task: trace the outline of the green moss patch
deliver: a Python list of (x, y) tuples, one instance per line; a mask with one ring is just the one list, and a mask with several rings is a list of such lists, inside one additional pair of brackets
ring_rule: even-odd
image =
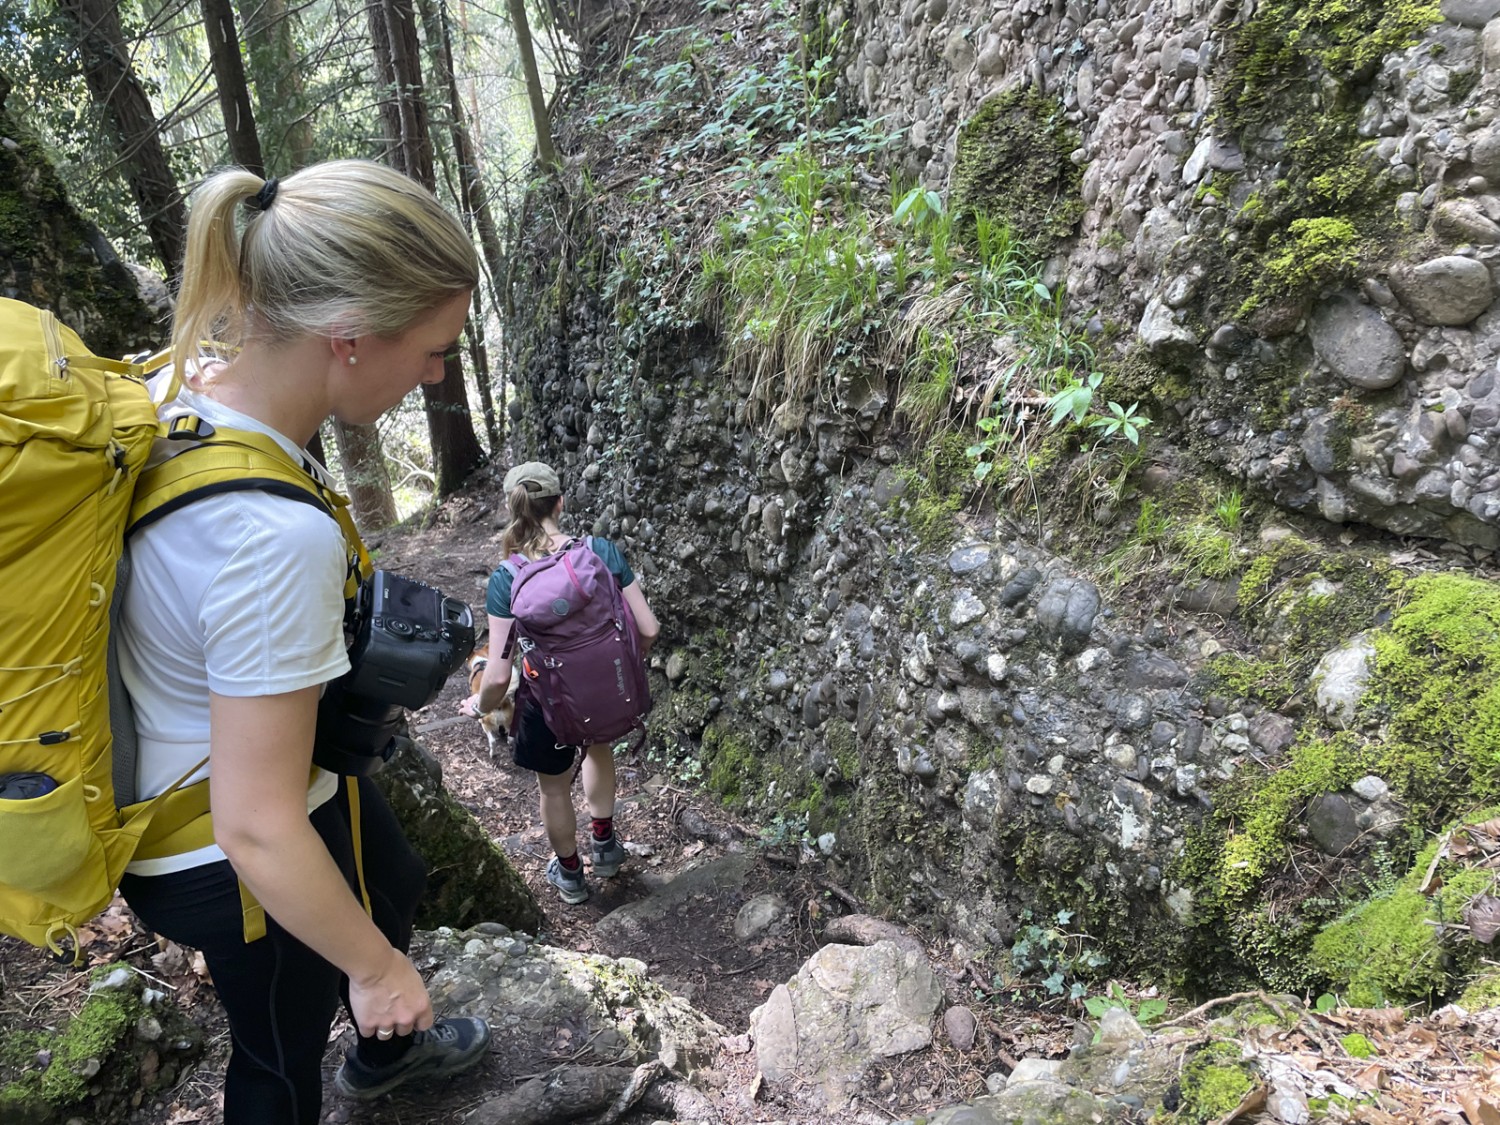
[[(165, 1039), (195, 1047), (201, 1033), (167, 1005), (154, 1010), (143, 1001), (140, 977), (111, 988), (98, 985), (115, 973), (134, 973), (127, 967), (110, 963), (92, 971), (90, 991), (76, 1014), (56, 1013), (57, 1028), (20, 1030), (9, 1033), (0, 1046), (0, 1120), (19, 1123), (61, 1121), (90, 1098), (104, 1099), (95, 1108), (127, 1097), (141, 1088), (142, 1060), (153, 1053), (161, 1063), (158, 1048), (131, 1033), (139, 1022), (154, 1018), (162, 1025)], [(178, 1065), (174, 1062), (157, 1070), (159, 1085), (174, 1082)]]
[(1377, 68), (1386, 56), (1413, 44), (1424, 29), (1442, 20), (1438, 5), (1417, 0), (1339, 0), (1309, 5), (1294, 0), (1266, 0), (1241, 27), (1225, 29), (1226, 48), (1219, 71), (1221, 124), (1253, 145), (1278, 136), (1285, 155), (1283, 176), (1255, 193), (1231, 220), (1237, 243), (1227, 249), (1235, 286), (1245, 297), (1237, 315), (1250, 316), (1259, 305), (1302, 304), (1323, 289), (1355, 276), (1369, 247), (1389, 248), (1398, 233), (1391, 203), (1404, 186), (1395, 182), (1369, 153), (1372, 144), (1357, 135), (1358, 116)]
[(1084, 210), (1081, 192), (1082, 171), (1070, 158), (1080, 141), (1076, 132), (1065, 124), (1061, 103), (1029, 88), (989, 98), (960, 131), (951, 194), (955, 208), (982, 212), (1002, 221), (1043, 254), (1050, 251), (1071, 235)]
[(1419, 577), (1409, 585), (1409, 598), (1386, 630), (1375, 636), (1376, 674), (1370, 704), (1388, 716), (1385, 762), (1389, 780), (1407, 796), (1450, 817), (1475, 800), (1490, 801), (1500, 797), (1500, 586), (1463, 574), (1442, 574)]
[(1181, 1104), (1171, 1119), (1183, 1125), (1202, 1125), (1227, 1118), (1238, 1107), (1255, 1084), (1249, 1067), (1242, 1061), (1239, 1045), (1226, 1041), (1217, 1041), (1197, 1051), (1184, 1068), (1181, 1083)]
[[(1372, 1007), (1434, 1000), (1451, 995), (1468, 974), (1478, 966), (1481, 948), (1458, 931), (1445, 931), (1446, 926), (1461, 923), (1463, 908), (1474, 896), (1494, 887), (1495, 872), (1445, 860), (1433, 864), (1446, 833), (1419, 853), (1411, 869), (1394, 891), (1377, 895), (1323, 928), (1312, 941), (1311, 958), (1314, 969), (1326, 978), (1349, 1006)], [(1492, 809), (1465, 820), (1481, 821), (1497, 814), (1500, 810)], [(1436, 871), (1437, 878), (1428, 884), (1428, 871)]]

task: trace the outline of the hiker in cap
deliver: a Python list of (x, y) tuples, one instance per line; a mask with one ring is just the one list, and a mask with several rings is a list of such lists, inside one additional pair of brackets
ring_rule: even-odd
[[(624, 555), (614, 543), (598, 536), (575, 542), (558, 525), (565, 505), (557, 472), (543, 462), (529, 462), (512, 468), (503, 479), (512, 518), (501, 541), (506, 560), (492, 574), (487, 585), (486, 606), (489, 622), (489, 656), (479, 691), (459, 704), (461, 713), (477, 714), (496, 709), (506, 696), (518, 654), (523, 662), (512, 725), (512, 750), (515, 763), (538, 774), (541, 819), (555, 854), (546, 868), (546, 878), (567, 904), (585, 902), (589, 893), (577, 844), (577, 819), (572, 797), (573, 767), (580, 754), (583, 791), (591, 816), (591, 871), (597, 877), (615, 876), (627, 854), (614, 829), (616, 782), (611, 740), (570, 742), (550, 728), (534, 685), (545, 672), (540, 660), (531, 665), (517, 649), (529, 644), (519, 603), (525, 584), (535, 579), (524, 564), (566, 551), (577, 581), (590, 582), (587, 572), (606, 569), (614, 588), (602, 592), (612, 597), (616, 590), (625, 610), (623, 621), (633, 622), (634, 634), (620, 638), (621, 658), (605, 669), (625, 667), (625, 677), (597, 675), (587, 682), (587, 691), (609, 694), (620, 688), (658, 636), (660, 628)], [(649, 708), (642, 665), (636, 705)], [(517, 589), (517, 612), (513, 612), (512, 589)], [(607, 597), (592, 598), (595, 611)]]
[[(185, 852), (135, 859), (120, 885), (126, 901), (150, 930), (202, 952), (227, 1016), (232, 1047), (225, 1076), (223, 1118), (226, 1125), (317, 1125), (321, 1118), (324, 1053), (342, 999), (358, 1033), (334, 1079), (346, 1097), (374, 1098), (411, 1078), (456, 1073), (482, 1061), (490, 1033), (483, 1019), (435, 1016), (424, 980), (406, 953), (427, 870), (369, 777), (341, 777), (312, 765), (321, 692), (351, 667), (343, 629), (349, 557), (345, 535), (329, 513), (286, 493), (259, 488), (218, 491), (172, 510), (133, 536), (121, 604), (120, 671), (134, 705), (139, 747), (136, 787), (142, 799), (166, 792), (185, 771), (207, 780), (212, 833)], [(172, 337), (178, 374), (191, 382), (162, 415), (248, 434), (280, 451), (290, 469), (332, 484), (304, 449), (328, 416), (353, 424), (372, 423), (419, 385), (443, 380), (444, 357), (461, 335), (478, 273), (475, 251), (463, 228), (421, 185), (381, 164), (350, 160), (310, 166), (280, 181), (235, 168), (210, 176), (194, 194)]]

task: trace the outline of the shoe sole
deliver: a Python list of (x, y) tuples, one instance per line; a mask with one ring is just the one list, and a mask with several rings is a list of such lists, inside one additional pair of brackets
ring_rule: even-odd
[(335, 1089), (344, 1097), (359, 1101), (373, 1100), (411, 1081), (456, 1075), (466, 1071), (479, 1063), (485, 1055), (491, 1036), (487, 1028), (485, 1035), (467, 1051), (461, 1054), (433, 1058), (430, 1063), (417, 1066), (376, 1086), (368, 1087), (355, 1087), (347, 1081), (345, 1070), (346, 1064), (341, 1065), (335, 1077)]
[(571, 905), (576, 905), (587, 901), (589, 893), (586, 887), (576, 890), (566, 889), (554, 883), (553, 885), (564, 903)]

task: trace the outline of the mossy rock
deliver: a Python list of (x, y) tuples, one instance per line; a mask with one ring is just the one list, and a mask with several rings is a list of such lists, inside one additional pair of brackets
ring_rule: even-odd
[[(1417, 0), (1376, 0), (1370, 3), (1301, 4), (1294, 0), (1264, 0), (1244, 24), (1228, 30), (1218, 74), (1222, 126), (1246, 141), (1249, 148), (1277, 136), (1281, 175), (1252, 194), (1229, 221), (1237, 237), (1222, 247), (1231, 284), (1214, 286), (1227, 301), (1231, 290), (1239, 291), (1244, 301), (1219, 312), (1254, 320), (1258, 309), (1296, 310), (1323, 291), (1356, 276), (1369, 256), (1387, 254), (1399, 235), (1391, 202), (1404, 187), (1391, 179), (1381, 162), (1370, 159), (1371, 142), (1358, 135), (1358, 116), (1378, 67), (1387, 56), (1414, 43), (1423, 30), (1442, 19), (1438, 4)], [(1277, 318), (1294, 323), (1295, 314)]]
[(145, 978), (128, 965), (112, 964), (94, 969), (87, 998), (77, 1013), (56, 1020), (56, 1028), (7, 1030), (0, 1038), (0, 1120), (9, 1125), (46, 1125), (77, 1117), (99, 1124), (125, 1120), (141, 1094), (170, 1089), (181, 1075), (183, 1064), (198, 1054), (203, 1033), (177, 1011), (160, 992), (149, 989)]
[(139, 295), (134, 278), (99, 233), (70, 203), (63, 183), (40, 142), (28, 133), (3, 105), (8, 86), (0, 76), (0, 134), (8, 142), (0, 148), (0, 276), (9, 278), (2, 294), (54, 311), (96, 352), (110, 357), (160, 345), (163, 331)]
[(1184, 1068), (1180, 1086), (1179, 1108), (1166, 1119), (1182, 1125), (1207, 1125), (1211, 1122), (1227, 1119), (1255, 1086), (1255, 1077), (1248, 1063), (1244, 1062), (1238, 1044), (1230, 1041), (1215, 1041), (1195, 1052)]
[(428, 767), (426, 752), (409, 743), (375, 779), (389, 802), (409, 842), (427, 864), (429, 874), (426, 891), (417, 909), (416, 928), (431, 929), (444, 926), (462, 930), (484, 922), (496, 922), (527, 933), (536, 933), (543, 923), (541, 908), (524, 880), (474, 817), (451, 796)]
[[(1395, 889), (1364, 902), (1317, 934), (1311, 945), (1311, 964), (1352, 1007), (1373, 1007), (1440, 1000), (1451, 996), (1481, 961), (1481, 947), (1458, 930), (1445, 932), (1444, 926), (1462, 922), (1462, 908), (1476, 895), (1495, 888), (1495, 872), (1446, 860), (1433, 864), (1442, 840), (1461, 825), (1456, 823), (1419, 853), (1412, 868)], [(1465, 818), (1462, 823), (1478, 823), (1500, 814), (1500, 809), (1490, 809)], [(1439, 878), (1423, 893), (1429, 871), (1435, 871)]]
[(1500, 1007), (1500, 970), (1492, 969), (1473, 977), (1456, 1003), (1468, 1010), (1474, 1012)]
[(955, 209), (982, 212), (1003, 222), (1044, 255), (1071, 236), (1085, 209), (1081, 193), (1082, 169), (1070, 159), (1079, 144), (1078, 134), (1065, 123), (1061, 104), (1032, 88), (1005, 93), (988, 99), (960, 130), (951, 193)]

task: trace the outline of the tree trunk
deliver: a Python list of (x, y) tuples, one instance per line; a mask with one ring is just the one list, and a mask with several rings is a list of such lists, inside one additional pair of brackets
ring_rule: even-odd
[(538, 158), (545, 168), (554, 169), (559, 165), (552, 138), (546, 102), (536, 62), (524, 0), (506, 0), (525, 76), (528, 97), (536, 135)]
[[(436, 184), (429, 123), (423, 93), (416, 29), (411, 0), (372, 0), (368, 10), (378, 79), (391, 93), (380, 102), (381, 120), (387, 132), (387, 151), (392, 165), (435, 192)], [(484, 453), (475, 434), (466, 396), (461, 358), (454, 352), (445, 362), (445, 378), (440, 384), (422, 384), (438, 497), (456, 491), (468, 474), (484, 462)]]
[(482, 297), (480, 290), (476, 289), (473, 296), (473, 312), (466, 327), (472, 362), (492, 458), (501, 451), (503, 439), (503, 431), (496, 411), (492, 390)]
[(297, 48), (295, 14), (288, 11), (285, 0), (250, 0), (248, 13), (245, 18), (246, 38), (259, 113), (259, 131), (265, 142), (270, 167), (287, 173), (311, 163), (314, 158), (314, 133), (303, 80), (304, 61)]
[(357, 522), (364, 531), (372, 532), (396, 523), (397, 515), (388, 472), (376, 425), (352, 425), (333, 419), (332, 426), (351, 502)]
[(264, 177), (265, 169), (235, 23), (235, 16), (229, 0), (200, 0), (209, 52), (225, 126), (231, 160), (236, 164)]
[[(445, 3), (440, 6), (432, 0), (419, 0), (437, 84), (446, 91), (450, 106), (450, 131), (466, 216), (478, 233), (493, 298), (498, 298), (496, 286), (505, 273), (504, 256), (499, 235), (488, 202), (488, 195), (480, 173), (477, 150), (470, 135), (453, 65), (450, 24)], [(499, 451), (503, 438), (503, 421), (497, 417), (494, 405), (484, 337), (483, 299), (477, 290), (474, 297), (474, 313), (468, 327), (477, 384), (492, 456)]]
[(160, 127), (148, 98), (131, 66), (129, 51), (124, 41), (115, 4), (104, 0), (58, 0), (58, 10), (73, 22), (79, 33), (79, 50), (84, 76), (92, 98), (103, 109), (117, 132), (129, 186), (152, 244), (167, 276), (175, 278), (181, 268), (185, 244), (186, 208), (161, 143)]

